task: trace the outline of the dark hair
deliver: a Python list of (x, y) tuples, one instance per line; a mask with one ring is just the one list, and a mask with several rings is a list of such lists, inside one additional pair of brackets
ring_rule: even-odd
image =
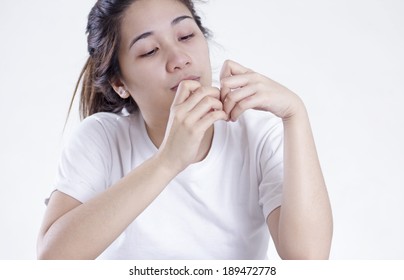
[[(120, 27), (125, 10), (136, 0), (98, 0), (89, 13), (86, 31), (87, 35), (89, 57), (86, 62), (81, 72), (75, 88), (68, 112), (69, 116), (80, 82), (82, 82), (79, 110), (81, 119), (99, 112), (119, 112), (124, 108), (130, 113), (136, 111), (138, 107), (132, 97), (122, 99), (113, 89), (110, 83), (114, 79), (120, 76), (120, 68), (118, 58), (118, 52), (120, 41)], [(201, 24), (201, 19), (196, 13), (193, 0), (177, 0), (185, 5), (191, 13), (198, 26), (206, 38), (210, 37), (210, 32)]]

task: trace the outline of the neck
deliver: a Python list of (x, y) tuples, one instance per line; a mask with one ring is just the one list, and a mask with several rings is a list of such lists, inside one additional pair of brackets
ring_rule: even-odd
[(154, 145), (158, 148), (160, 147), (163, 141), (165, 134), (167, 123), (162, 123), (152, 124), (148, 123), (145, 121), (146, 130), (148, 134), (149, 137)]
[(147, 110), (146, 112), (141, 111), (140, 113), (145, 123), (146, 130), (150, 139), (154, 145), (158, 148), (160, 147), (163, 141), (168, 121), (169, 116), (169, 112), (164, 113), (160, 112), (160, 114), (147, 114)]

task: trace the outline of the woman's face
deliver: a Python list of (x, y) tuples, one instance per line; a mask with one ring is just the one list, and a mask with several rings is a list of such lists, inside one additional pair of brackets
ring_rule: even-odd
[(121, 83), (129, 91), (136, 102), (145, 118), (156, 117), (167, 119), (170, 107), (176, 92), (178, 84), (185, 79), (195, 79), (205, 86), (211, 86), (212, 80), (208, 46), (207, 41), (203, 34), (192, 17), (191, 12), (183, 4), (176, 0), (137, 0), (126, 11), (122, 22), (121, 33), (121, 43), (119, 51), (119, 60), (121, 71)]

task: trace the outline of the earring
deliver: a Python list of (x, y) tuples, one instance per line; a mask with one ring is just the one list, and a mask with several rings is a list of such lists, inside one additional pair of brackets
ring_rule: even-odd
[(130, 95), (130, 93), (125, 89), (123, 89), (119, 91), (119, 94), (122, 99), (125, 99), (129, 97)]

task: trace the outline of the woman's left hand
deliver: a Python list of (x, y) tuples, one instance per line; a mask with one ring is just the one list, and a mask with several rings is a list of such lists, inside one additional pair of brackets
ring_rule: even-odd
[(255, 109), (270, 112), (284, 120), (289, 119), (304, 107), (303, 103), (299, 97), (291, 91), (278, 83), (231, 60), (226, 60), (223, 66), (220, 77), (221, 83), (221, 99), (224, 109), (230, 120), (236, 121), (243, 112), (249, 109)]
[(279, 255), (284, 259), (325, 259), (329, 258), (332, 236), (332, 213), (324, 179), (322, 174), (308, 117), (304, 104), (299, 97), (287, 88), (268, 78), (252, 71), (232, 61), (226, 61), (221, 72), (221, 99), (225, 113), (233, 121), (237, 120), (242, 113), (249, 109), (254, 109), (268, 111), (283, 119), (284, 136), (283, 161), (284, 171), (283, 169), (282, 205), (271, 213), (267, 219), (268, 226)]

